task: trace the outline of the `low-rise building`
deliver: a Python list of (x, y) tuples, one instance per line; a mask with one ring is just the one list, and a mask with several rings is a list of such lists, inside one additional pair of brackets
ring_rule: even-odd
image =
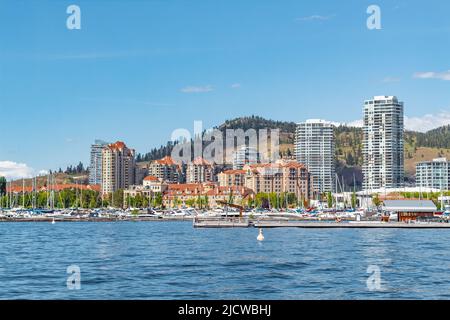
[(398, 221), (407, 221), (421, 219), (432, 218), (436, 212), (437, 208), (433, 201), (429, 200), (384, 200), (382, 208), (384, 212), (389, 213), (395, 213), (398, 217)]
[(150, 190), (154, 193), (162, 193), (166, 191), (169, 185), (162, 180), (154, 176), (148, 176), (144, 178), (143, 183), (143, 187)]
[(223, 206), (217, 201), (224, 201), (242, 205), (248, 199), (254, 195), (253, 191), (245, 187), (232, 186), (230, 187), (224, 187), (211, 183), (204, 183), (202, 184), (171, 184), (163, 195), (163, 204), (167, 207), (171, 207), (186, 206), (190, 203), (198, 202), (200, 200), (203, 204), (203, 206), (212, 207)]

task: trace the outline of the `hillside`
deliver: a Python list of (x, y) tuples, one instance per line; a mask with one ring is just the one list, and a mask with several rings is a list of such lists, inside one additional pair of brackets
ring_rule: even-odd
[[(86, 172), (77, 174), (57, 173), (54, 174), (54, 184), (60, 185), (65, 184), (88, 184), (88, 173)], [(32, 183), (32, 179), (21, 179), (12, 181), (12, 187), (22, 187), (24, 181), (25, 187), (31, 187), (33, 182)], [(45, 175), (36, 177), (37, 186), (38, 188), (42, 187), (47, 186), (48, 181), (48, 177)]]
[[(406, 176), (408, 180), (412, 180), (415, 173), (415, 166), (416, 162), (431, 160), (434, 158), (443, 156), (450, 159), (450, 125), (432, 130), (426, 133), (422, 133), (409, 131), (405, 131), (405, 166)], [(352, 186), (354, 177), (358, 186), (362, 185), (362, 175), (361, 168), (363, 160), (362, 153), (363, 132), (361, 128), (342, 126), (336, 128), (335, 132), (336, 136), (336, 148), (337, 170), (338, 175), (343, 177), (347, 186)], [(276, 128), (280, 129), (280, 138), (281, 142), (280, 153), (289, 156), (293, 155), (294, 146), (295, 122), (289, 122), (268, 120), (258, 116), (248, 116), (225, 121), (226, 122), (216, 127), (221, 130), (230, 129), (239, 129), (247, 130), (252, 128), (257, 130), (267, 128)], [(149, 161), (161, 158), (166, 155), (170, 154), (174, 144), (169, 142), (164, 146), (159, 147), (144, 155), (138, 155), (138, 161)]]

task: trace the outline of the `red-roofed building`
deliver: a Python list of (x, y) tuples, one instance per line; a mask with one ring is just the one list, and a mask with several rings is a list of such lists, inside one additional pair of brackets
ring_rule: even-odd
[(155, 193), (161, 193), (167, 190), (168, 186), (168, 184), (166, 183), (161, 179), (154, 176), (147, 176), (146, 178), (145, 176), (143, 183), (143, 187), (150, 190)]
[(183, 178), (182, 172), (181, 165), (175, 162), (172, 157), (167, 156), (159, 160), (152, 161), (148, 167), (148, 171), (149, 175), (154, 176), (168, 183), (177, 183), (182, 182)]
[(230, 199), (236, 204), (242, 204), (243, 201), (254, 195), (253, 191), (245, 187), (223, 187), (210, 183), (196, 184), (171, 184), (163, 195), (163, 204), (167, 207), (184, 206), (191, 200), (197, 201), (200, 198), (208, 202), (208, 207), (214, 207), (218, 206), (217, 201), (219, 200), (228, 202)]
[(125, 189), (134, 184), (135, 180), (135, 149), (129, 149), (122, 141), (118, 141), (115, 143), (109, 144), (102, 149), (102, 194), (108, 194), (114, 192), (120, 189)]
[(244, 186), (245, 180), (246, 171), (244, 170), (227, 170), (218, 174), (218, 179), (219, 185), (224, 187), (235, 186)]
[(200, 157), (198, 157), (191, 162), (187, 164), (186, 173), (186, 183), (194, 183), (215, 182), (215, 168), (213, 163), (211, 163)]
[(310, 199), (312, 196), (311, 176), (305, 166), (294, 161), (288, 161), (280, 160), (275, 163), (247, 165), (243, 167), (246, 172), (244, 186), (251, 189), (256, 193), (275, 193), (279, 194), (284, 193), (294, 193), (298, 199)]

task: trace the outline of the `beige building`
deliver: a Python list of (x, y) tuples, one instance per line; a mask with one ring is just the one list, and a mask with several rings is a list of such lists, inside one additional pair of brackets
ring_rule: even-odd
[(156, 160), (151, 162), (148, 168), (148, 174), (155, 177), (163, 180), (168, 183), (177, 183), (181, 182), (183, 177), (182, 174), (181, 166), (172, 159), (174, 158), (167, 156), (159, 160)]
[(246, 172), (244, 186), (252, 190), (256, 193), (275, 193), (279, 194), (284, 193), (294, 193), (298, 199), (310, 199), (312, 195), (312, 187), (310, 182), (311, 178), (309, 173), (305, 166), (294, 161), (279, 160), (275, 163), (247, 165), (243, 167)]
[(161, 179), (158, 178), (154, 176), (146, 176), (143, 181), (143, 185), (144, 189), (146, 189), (150, 190), (154, 193), (162, 193), (167, 190), (168, 186), (168, 184)]
[(244, 170), (227, 170), (218, 174), (218, 179), (219, 185), (224, 187), (231, 186), (244, 186), (245, 181), (246, 171)]
[(200, 157), (198, 157), (191, 162), (187, 164), (186, 173), (186, 183), (194, 183), (215, 182), (215, 176), (214, 171), (215, 169), (213, 164)]
[(135, 150), (127, 148), (126, 144), (119, 141), (113, 144), (109, 144), (102, 149), (102, 184), (101, 189), (103, 194), (108, 194), (116, 191), (120, 189), (125, 189), (134, 184), (135, 176)]
[(232, 201), (232, 203), (241, 205), (245, 201), (254, 196), (253, 191), (245, 187), (232, 186), (230, 187), (223, 187), (213, 183), (200, 183), (196, 184), (172, 184), (168, 185), (168, 189), (163, 193), (163, 204), (168, 207), (186, 206), (191, 201), (197, 201), (201, 199), (206, 202), (208, 207), (222, 207), (222, 204), (218, 203), (218, 201), (223, 201), (227, 202)]

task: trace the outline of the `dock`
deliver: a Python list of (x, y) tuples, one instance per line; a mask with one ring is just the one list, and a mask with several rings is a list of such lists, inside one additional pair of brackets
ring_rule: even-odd
[(193, 224), (194, 228), (249, 228), (251, 225), (249, 221), (245, 219), (199, 219), (197, 218), (193, 220)]
[(450, 229), (450, 223), (441, 223), (437, 222), (423, 223), (414, 223), (392, 222), (366, 221), (362, 221), (358, 222), (354, 221), (350, 222), (339, 222), (341, 223), (333, 222), (299, 222), (295, 221), (291, 222), (287, 221), (260, 221), (253, 224), (255, 228), (295, 228), (328, 229), (345, 229), (352, 228), (375, 229), (387, 228), (398, 229)]

